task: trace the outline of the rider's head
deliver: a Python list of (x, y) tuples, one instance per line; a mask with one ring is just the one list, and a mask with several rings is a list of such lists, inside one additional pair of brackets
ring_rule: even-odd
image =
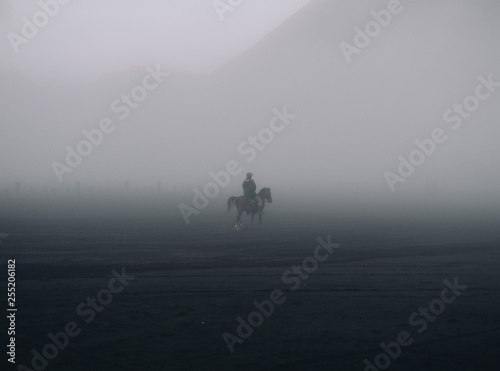
[(247, 172), (246, 174), (246, 178), (248, 179), (252, 179), (250, 178), (254, 175), (250, 172)]

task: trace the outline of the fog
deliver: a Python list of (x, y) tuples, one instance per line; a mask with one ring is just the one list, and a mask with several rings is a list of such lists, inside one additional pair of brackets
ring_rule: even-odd
[[(131, 192), (138, 197), (172, 197), (172, 214), (177, 212), (177, 201), (191, 206), (195, 188), (201, 191), (219, 174), (220, 190), (209, 208), (220, 209), (229, 195), (239, 195), (245, 172), (252, 171), (258, 187), (272, 187), (274, 199), (289, 199), (301, 208), (310, 205), (354, 204), (371, 198), (375, 205), (405, 205), (408, 200), (425, 201), (438, 206), (443, 202), (497, 206), (500, 186), (499, 163), (500, 51), (498, 46), (500, 6), (495, 0), (447, 0), (395, 1), (246, 1), (219, 15), (210, 1), (89, 1), (60, 4), (58, 11), (32, 38), (22, 36), (23, 16), (29, 21), (41, 6), (31, 2), (1, 0), (0, 5), (0, 30), (4, 35), (0, 45), (0, 104), (2, 133), (0, 137), (0, 189), (3, 202), (13, 197), (59, 199), (77, 195), (95, 200)], [(27, 42), (13, 42), (8, 33), (21, 35)], [(228, 163), (238, 163), (234, 175), (228, 173)], [(378, 30), (372, 12), (379, 14)], [(223, 181), (220, 172), (230, 174)]]

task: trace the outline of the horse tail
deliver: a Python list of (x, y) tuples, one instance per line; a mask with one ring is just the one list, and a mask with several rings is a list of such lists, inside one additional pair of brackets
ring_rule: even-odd
[(237, 197), (233, 196), (229, 198), (227, 202), (227, 211), (224, 213), (229, 213), (231, 210), (232, 206), (236, 205), (235, 204), (236, 199), (237, 201)]

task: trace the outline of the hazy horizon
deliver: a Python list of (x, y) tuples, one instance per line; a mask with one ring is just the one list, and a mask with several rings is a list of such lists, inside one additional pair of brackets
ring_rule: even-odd
[[(477, 1), (398, 2), (387, 20), (388, 1), (303, 1), (243, 2), (220, 18), (211, 2), (189, 1), (139, 3), (110, 1), (60, 4), (56, 15), (15, 53), (7, 36), (2, 39), (0, 50), (5, 57), (0, 60), (2, 129), (0, 140), (0, 189), (14, 194), (17, 181), (25, 193), (30, 189), (73, 189), (78, 181), (85, 187), (120, 189), (126, 181), (135, 187), (155, 188), (159, 181), (167, 190), (174, 187), (203, 188), (235, 161), (238, 169), (220, 189), (220, 195), (239, 193), (245, 172), (253, 171), (258, 187), (297, 188), (339, 196), (351, 194), (382, 199), (407, 195), (451, 194), (471, 200), (489, 200), (498, 196), (500, 178), (495, 170), (499, 155), (496, 140), (499, 113), (500, 55), (497, 44), (500, 28), (496, 21), (500, 6), (492, 0)], [(40, 8), (40, 4), (1, 0), (0, 33), (21, 32), (22, 17), (31, 18)]]

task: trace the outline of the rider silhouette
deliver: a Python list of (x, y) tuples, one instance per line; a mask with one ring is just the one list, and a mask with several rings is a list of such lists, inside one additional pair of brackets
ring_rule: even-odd
[(256, 201), (258, 205), (258, 210), (261, 210), (262, 206), (262, 199), (257, 195), (256, 190), (256, 185), (253, 179), (252, 178), (253, 174), (249, 171), (246, 175), (246, 179), (244, 180), (242, 185), (244, 194), (244, 196), (248, 197)]

